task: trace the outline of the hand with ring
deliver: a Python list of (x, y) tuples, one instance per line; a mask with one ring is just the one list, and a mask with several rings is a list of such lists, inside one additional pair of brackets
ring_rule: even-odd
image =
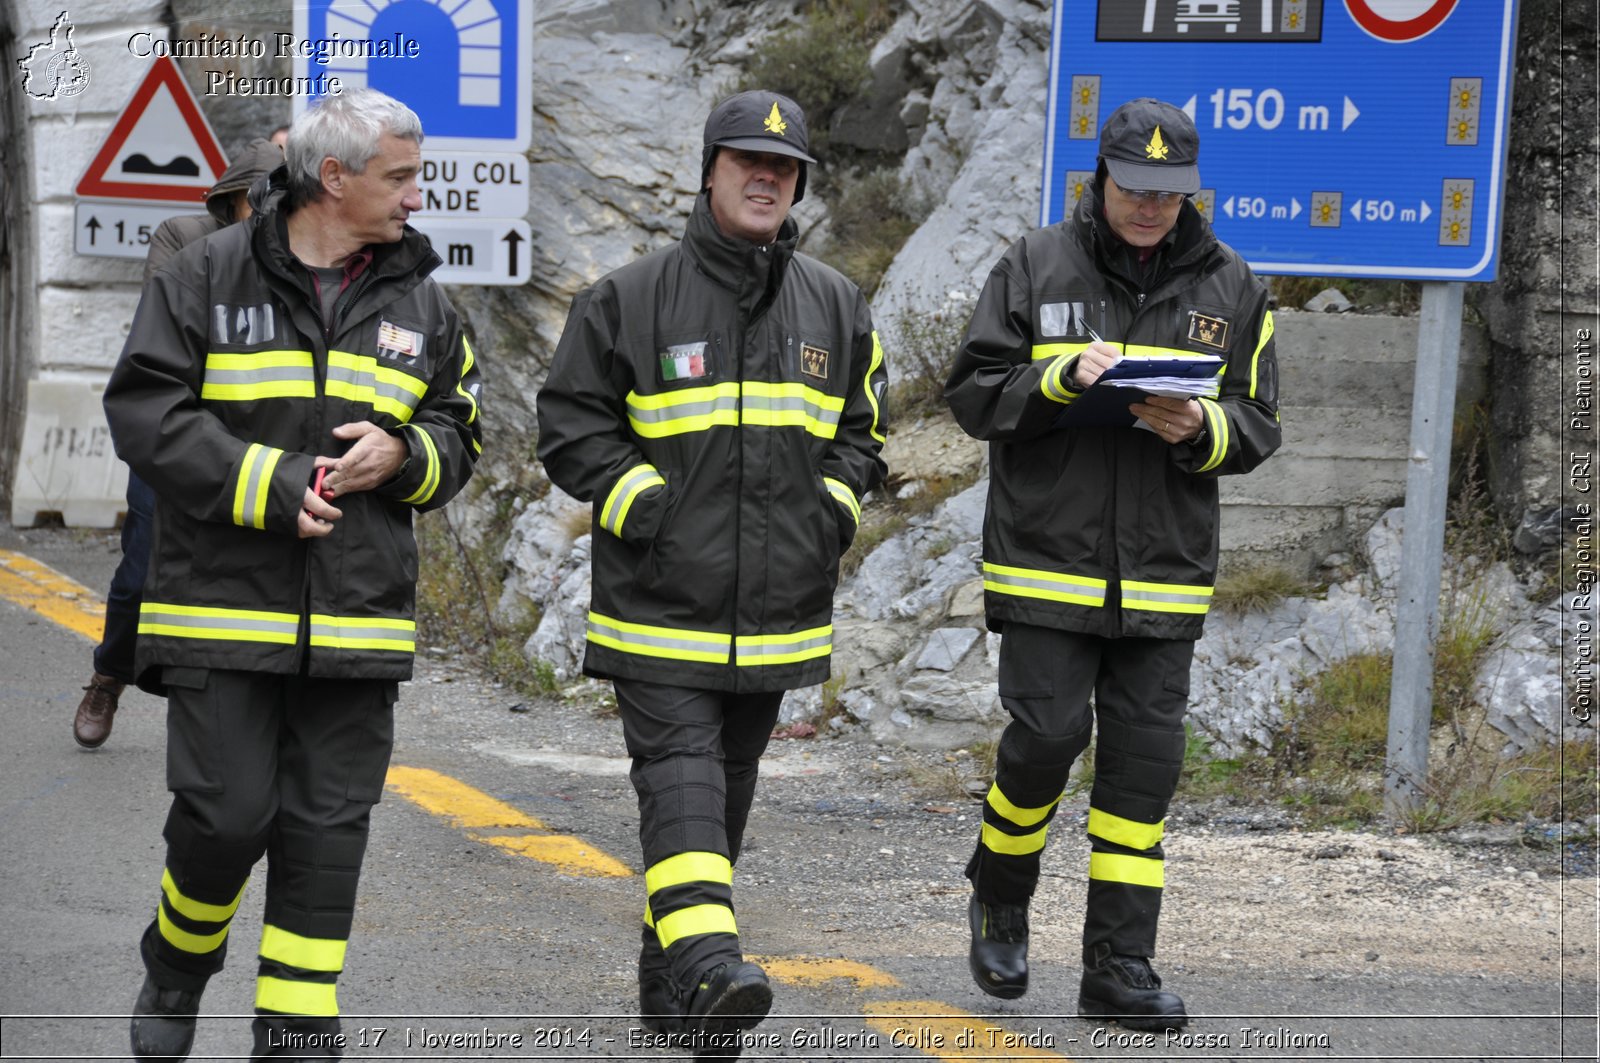
[(1198, 437), (1204, 424), (1204, 410), (1197, 401), (1187, 398), (1173, 398), (1162, 396), (1149, 396), (1144, 403), (1130, 404), (1130, 411), (1153, 430), (1167, 443), (1176, 443), (1190, 441)]

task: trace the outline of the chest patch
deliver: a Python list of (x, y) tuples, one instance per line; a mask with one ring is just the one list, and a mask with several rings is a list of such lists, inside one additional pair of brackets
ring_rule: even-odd
[(275, 339), (276, 333), (274, 308), (270, 302), (257, 305), (233, 305), (220, 303), (213, 306), (213, 319), (212, 328), (214, 339), (221, 344), (254, 345), (267, 343)]
[(825, 349), (808, 344), (802, 344), (801, 351), (801, 369), (803, 374), (823, 381), (828, 380), (829, 370), (829, 352)]
[(670, 346), (659, 354), (659, 364), (662, 382), (668, 382), (679, 380), (704, 378), (710, 376), (710, 368), (706, 360), (707, 341)]
[(1040, 336), (1047, 337), (1086, 336), (1091, 334), (1088, 322), (1087, 303), (1076, 302), (1065, 302), (1047, 303), (1039, 305), (1039, 318)]
[(398, 326), (384, 319), (379, 325), (377, 340), (377, 355), (382, 358), (401, 362), (409, 366), (417, 366), (424, 352), (424, 337), (418, 332)]
[(1196, 311), (1190, 311), (1189, 318), (1188, 339), (1193, 342), (1223, 350), (1227, 347), (1230, 322), (1225, 319)]

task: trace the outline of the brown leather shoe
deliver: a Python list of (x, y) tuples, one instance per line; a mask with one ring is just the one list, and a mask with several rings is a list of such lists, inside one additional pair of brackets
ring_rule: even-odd
[(115, 713), (118, 707), (118, 699), (125, 686), (123, 682), (95, 672), (76, 711), (73, 728), (74, 737), (77, 744), (86, 749), (97, 749), (108, 739), (112, 730)]

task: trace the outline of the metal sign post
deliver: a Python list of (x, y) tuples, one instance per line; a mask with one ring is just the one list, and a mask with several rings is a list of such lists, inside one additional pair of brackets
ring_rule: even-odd
[(1463, 282), (1423, 283), (1413, 401), (1412, 424), (1396, 614), (1396, 626), (1384, 782), (1386, 807), (1391, 815), (1402, 815), (1416, 807), (1427, 772), (1428, 743), (1432, 712), (1434, 647), (1439, 631), (1438, 614), (1455, 395), (1457, 382), (1464, 290)]

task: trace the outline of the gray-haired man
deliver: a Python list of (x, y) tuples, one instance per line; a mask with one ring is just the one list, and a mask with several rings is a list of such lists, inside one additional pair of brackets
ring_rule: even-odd
[(231, 923), (253, 865), (265, 854), (268, 868), (257, 986), (254, 1058), (340, 1055), (336, 982), (343, 965), (372, 806), (380, 797), (392, 745), (397, 684), (412, 674), (416, 556), (410, 513), (441, 507), (468, 481), (480, 449), (476, 360), (454, 309), (429, 274), (440, 261), (406, 218), (419, 207), (420, 121), (406, 106), (374, 90), (326, 98), (294, 123), (285, 155), (255, 216), (184, 248), (150, 278), (105, 400), (117, 452), (158, 495), (156, 533), (140, 616), (136, 672), (141, 686), (168, 695), (167, 783), (174, 796), (164, 829), (167, 853), (158, 908), (140, 943), (147, 974), (130, 1023), (133, 1054), (140, 1059), (186, 1059), (202, 990), (223, 963)]

